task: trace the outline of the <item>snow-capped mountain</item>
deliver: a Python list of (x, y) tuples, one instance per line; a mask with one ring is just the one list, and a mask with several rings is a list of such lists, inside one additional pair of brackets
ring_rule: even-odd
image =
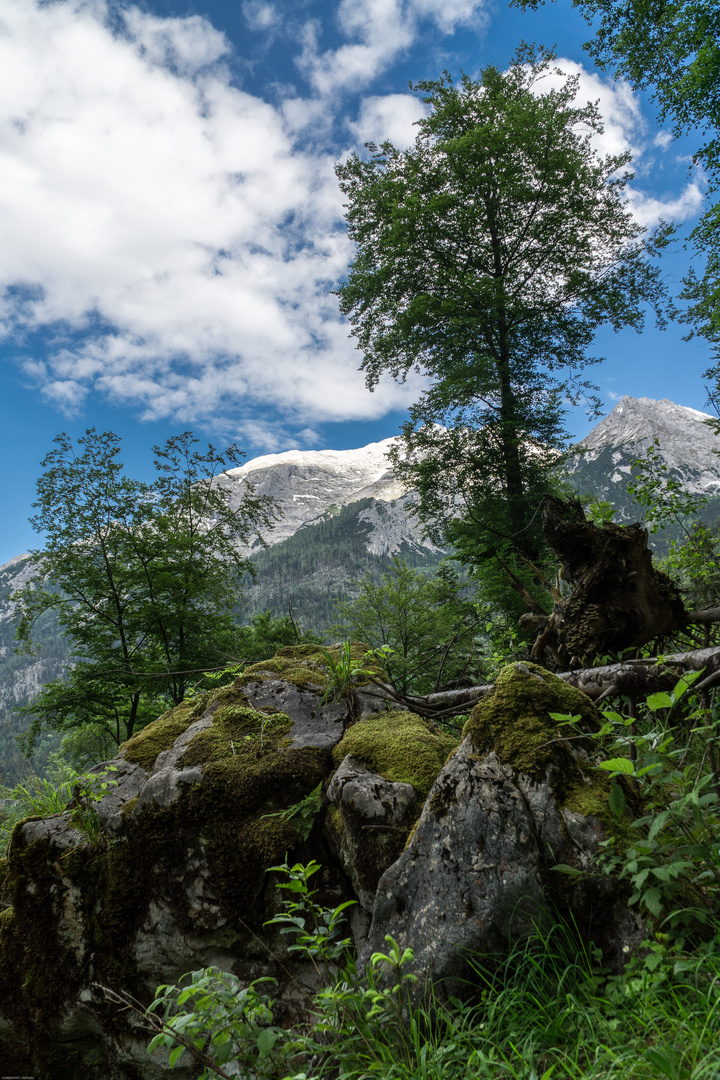
[(635, 398), (624, 396), (607, 417), (600, 422), (578, 446), (582, 452), (568, 461), (567, 470), (573, 483), (581, 493), (592, 493), (595, 498), (607, 500), (615, 506), (621, 518), (639, 518), (639, 509), (630, 500), (626, 490), (633, 463), (657, 440), (662, 459), (672, 477), (680, 481), (686, 490), (712, 497), (720, 495), (720, 439), (708, 425), (709, 415), (694, 409), (678, 405), (666, 399)]
[(389, 502), (399, 499), (406, 493), (394, 476), (387, 455), (395, 440), (391, 438), (354, 450), (293, 451), (258, 457), (229, 472), (222, 482), (231, 486), (231, 502), (238, 501), (247, 483), (253, 484), (256, 494), (272, 496), (281, 508), (281, 516), (272, 532), (267, 537), (268, 543), (275, 544), (294, 534), (298, 529), (321, 519), (326, 512), (368, 498)]

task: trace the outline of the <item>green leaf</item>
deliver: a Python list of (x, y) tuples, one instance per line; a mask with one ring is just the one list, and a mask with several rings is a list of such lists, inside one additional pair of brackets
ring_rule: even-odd
[(620, 784), (614, 783), (611, 788), (608, 800), (608, 804), (610, 809), (615, 816), (619, 818), (623, 815), (626, 805), (626, 800), (624, 792)]
[(557, 864), (552, 867), (553, 870), (570, 876), (580, 877), (584, 876), (583, 872), (574, 867), (567, 864), (561, 864)]
[(266, 1056), (273, 1048), (279, 1036), (278, 1032), (269, 1028), (259, 1030), (257, 1038), (257, 1046), (261, 1057)]
[(615, 758), (599, 763), (596, 767), (607, 771), (629, 775), (633, 775), (635, 770), (634, 762), (627, 758)]
[(649, 696), (646, 700), (647, 707), (652, 711), (655, 712), (662, 708), (670, 708), (673, 706), (674, 702), (673, 698), (666, 692), (659, 692)]
[(169, 1056), (169, 1065), (172, 1069), (180, 1059), (185, 1052), (185, 1046), (179, 1045), (172, 1050)]
[(653, 819), (648, 834), (648, 839), (652, 840), (664, 827), (670, 815), (669, 811), (664, 811), (657, 814)]
[(654, 887), (645, 891), (642, 896), (642, 902), (654, 916), (658, 917), (662, 914), (661, 893), (659, 888)]

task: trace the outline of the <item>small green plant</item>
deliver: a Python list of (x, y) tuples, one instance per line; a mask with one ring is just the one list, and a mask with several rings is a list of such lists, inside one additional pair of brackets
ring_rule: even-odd
[(107, 765), (101, 772), (91, 773), (78, 777), (72, 791), (74, 803), (72, 818), (73, 825), (93, 847), (107, 847), (107, 841), (102, 830), (102, 824), (94, 804), (99, 802), (105, 797), (110, 786), (116, 786), (117, 781), (108, 778), (108, 774), (117, 771), (117, 766)]
[(187, 1053), (202, 1070), (196, 1080), (211, 1080), (214, 1076), (226, 1080), (259, 1080), (279, 1076), (280, 1062), (288, 1042), (288, 1033), (273, 1024), (272, 1001), (264, 992), (265, 984), (274, 985), (275, 980), (267, 977), (256, 979), (245, 988), (235, 975), (210, 966), (182, 976), (178, 985), (165, 984), (158, 987), (154, 1000), (146, 1010), (132, 995), (118, 993), (98, 983), (93, 984), (112, 1003), (133, 1011), (154, 1034), (146, 1050), (151, 1054), (159, 1047), (169, 1048), (168, 1066), (173, 1070)]
[[(716, 915), (720, 892), (720, 795), (717, 789), (715, 753), (720, 718), (692, 696), (692, 686), (702, 673), (696, 672), (685, 674), (670, 692), (651, 694), (645, 702), (647, 721), (641, 734), (635, 732), (636, 720), (610, 710), (604, 712), (605, 724), (593, 737), (610, 746), (610, 757), (595, 766), (613, 778), (609, 801), (611, 810), (620, 818), (626, 811), (626, 801), (620, 777), (631, 783), (641, 796), (645, 812), (631, 824), (638, 838), (621, 846), (612, 838), (605, 841), (599, 865), (604, 873), (615, 873), (628, 880), (633, 889), (628, 902), (661, 923), (673, 941), (681, 946), (693, 926), (711, 924)], [(671, 713), (685, 704), (683, 725), (704, 748), (700, 763), (689, 759), (688, 745), (676, 746), (676, 732), (667, 724)], [(560, 721), (572, 726), (578, 717), (556, 717)]]
[(359, 678), (378, 677), (377, 667), (367, 666), (371, 662), (380, 660), (392, 654), (393, 649), (386, 645), (377, 650), (369, 650), (363, 654), (362, 662), (358, 662), (353, 658), (351, 643), (346, 641), (340, 644), (337, 657), (328, 648), (321, 648), (325, 670), (324, 677), (325, 686), (322, 703), (326, 704), (331, 698), (340, 698), (352, 709), (352, 694), (355, 680)]
[(322, 807), (322, 781), (311, 792), (298, 802), (283, 810), (264, 815), (266, 817), (279, 817), (292, 823), (297, 833), (299, 840), (303, 841), (307, 840)]
[(13, 829), (17, 822), (27, 817), (46, 817), (64, 813), (69, 807), (72, 811), (72, 823), (89, 843), (95, 846), (104, 846), (106, 842), (94, 804), (102, 800), (110, 787), (117, 783), (107, 775), (118, 770), (114, 765), (107, 765), (102, 772), (80, 774), (66, 763), (59, 759), (53, 762), (51, 774), (47, 777), (33, 776), (12, 788), (0, 787), (0, 847), (5, 855)]
[(281, 925), (281, 933), (293, 935), (295, 942), (289, 946), (289, 952), (304, 952), (316, 965), (321, 964), (326, 975), (330, 978), (336, 972), (338, 963), (347, 957), (352, 939), (340, 937), (341, 927), (345, 919), (344, 910), (354, 905), (356, 901), (346, 901), (332, 909), (323, 907), (315, 899), (319, 890), (311, 888), (310, 879), (322, 868), (316, 861), (306, 864), (297, 863), (291, 866), (286, 863), (272, 867), (267, 871), (285, 875), (287, 880), (278, 882), (277, 888), (291, 894), (282, 901), (283, 910), (263, 925)]

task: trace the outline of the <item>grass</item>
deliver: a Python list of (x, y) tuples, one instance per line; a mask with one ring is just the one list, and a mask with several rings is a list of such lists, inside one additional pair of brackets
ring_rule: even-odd
[(593, 958), (581, 950), (573, 934), (559, 925), (549, 937), (536, 937), (517, 949), (494, 972), (476, 965), (481, 1000), (469, 1005), (458, 1002), (413, 1009), (403, 1026), (363, 1019), (351, 1007), (343, 1017), (321, 1067), (306, 1075), (359, 1080), (375, 1076), (408, 1080), (574, 1080), (581, 1077), (596, 1080), (715, 1080), (720, 1074), (720, 947), (694, 959), (685, 971), (674, 973), (680, 958), (666, 955), (652, 972), (641, 959), (634, 962), (623, 976), (610, 977), (600, 972)]

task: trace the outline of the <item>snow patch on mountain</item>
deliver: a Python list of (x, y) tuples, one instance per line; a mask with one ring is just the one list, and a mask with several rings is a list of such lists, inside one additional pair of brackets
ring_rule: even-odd
[(343, 506), (369, 498), (388, 505), (386, 514), (374, 507), (362, 512), (372, 525), (369, 550), (374, 554), (395, 554), (403, 541), (435, 550), (432, 544), (422, 539), (420, 528), (404, 508), (407, 502), (405, 488), (395, 476), (387, 456), (396, 439), (390, 438), (358, 449), (346, 450), (300, 451), (296, 450), (258, 457), (227, 473), (219, 482), (230, 486), (230, 504), (237, 507), (251, 483), (256, 495), (270, 496), (279, 506), (279, 517), (273, 529), (263, 534), (267, 544), (274, 545), (293, 535), (299, 530), (322, 520), (324, 516)]

